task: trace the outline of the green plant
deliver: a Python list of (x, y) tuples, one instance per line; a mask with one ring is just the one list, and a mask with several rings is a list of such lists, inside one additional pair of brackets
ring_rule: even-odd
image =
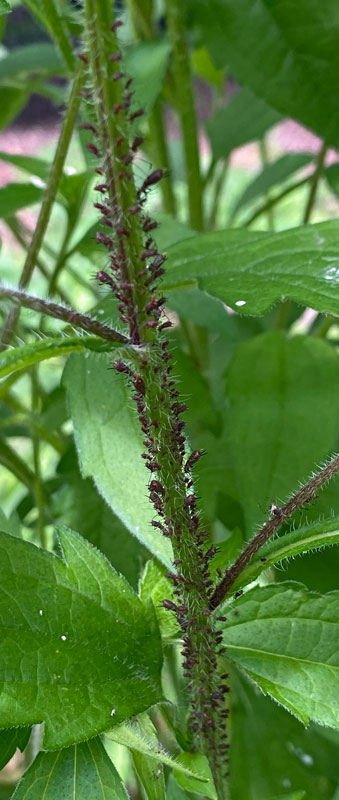
[[(32, 91), (63, 97), (64, 118), (52, 165), (40, 158), (0, 153), (4, 161), (39, 178), (32, 184), (17, 183), (0, 189), (0, 210), (5, 226), (26, 253), (17, 287), (0, 285), (4, 321), (0, 359), (0, 462), (8, 481), (0, 523), (1, 617), (0, 765), (5, 765), (18, 746), (28, 768), (14, 790), (14, 800), (65, 798), (179, 800), (199, 795), (214, 800), (335, 799), (338, 792), (338, 658), (339, 604), (336, 545), (339, 540), (338, 457), (338, 220), (309, 224), (323, 181), (337, 195), (337, 165), (326, 166), (327, 148), (338, 143), (333, 88), (335, 2), (299, 4), (300, 25), (294, 28), (289, 3), (210, 1), (188, 4), (165, 0), (166, 32), (161, 35), (154, 3), (129, 0), (123, 19), (116, 16), (111, 0), (85, 0), (81, 8), (72, 8), (63, 0), (27, 0), (27, 6), (52, 37), (43, 54), (34, 45), (4, 56), (0, 66), (0, 90), (13, 96), (13, 117)], [(292, 114), (323, 137), (316, 159), (308, 153), (281, 156), (271, 164), (265, 134), (284, 114)], [(235, 147), (258, 138), (262, 169), (230, 203), (224, 190), (233, 173), (229, 158)], [(212, 146), (209, 166), (201, 163), (192, 70), (211, 84), (215, 112), (205, 126)], [(166, 138), (164, 102), (176, 109), (182, 134), (182, 157), (187, 183), (187, 221), (174, 217), (186, 213), (175, 173), (177, 156)], [(279, 215), (283, 196), (305, 189), (302, 225), (285, 229)], [(224, 108), (222, 98), (226, 64), (246, 84)], [(22, 207), (42, 201), (33, 234), (18, 214)], [(65, 168), (76, 134), (82, 166), (76, 173)], [(47, 79), (56, 72), (72, 79), (71, 90), (54, 91)], [(284, 56), (289, 31), (289, 67), (281, 74), (267, 44)], [(318, 95), (318, 58), (329, 88), (325, 97)], [(266, 219), (268, 230), (250, 228), (257, 218)], [(149, 169), (140, 155), (144, 152), (157, 160)], [(227, 210), (229, 227), (215, 230)], [(129, 45), (123, 22), (138, 41)], [(314, 309), (310, 323), (300, 305)], [(300, 52), (308, 52), (309, 67), (306, 71)], [(99, 218), (91, 212), (92, 190)], [(26, 291), (35, 280), (36, 295)], [(42, 299), (43, 290), (57, 299)]]

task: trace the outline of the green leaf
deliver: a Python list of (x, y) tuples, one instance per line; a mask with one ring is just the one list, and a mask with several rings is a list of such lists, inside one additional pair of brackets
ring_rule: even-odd
[(187, 800), (188, 795), (181, 790), (171, 773), (168, 780), (167, 787), (166, 800)]
[(0, 217), (5, 218), (28, 206), (38, 203), (42, 196), (42, 189), (32, 184), (16, 183), (10, 183), (5, 186), (0, 188)]
[(91, 336), (86, 337), (75, 336), (71, 337), (52, 337), (37, 341), (11, 349), (8, 349), (0, 353), (0, 378), (10, 374), (19, 370), (24, 370), (35, 364), (50, 358), (66, 356), (75, 351), (82, 351), (92, 343), (99, 343), (98, 337)]
[(13, 795), (13, 800), (37, 800), (41, 797), (45, 800), (58, 800), (62, 795), (62, 800), (84, 800), (85, 796), (89, 800), (128, 800), (128, 795), (119, 775), (99, 739), (95, 738), (89, 741), (69, 747), (57, 752), (40, 752), (23, 777)]
[(7, 1), (8, 0), (0, 0), (0, 15), (3, 15), (8, 13), (12, 11), (11, 7)]
[[(147, 800), (165, 800), (166, 794), (163, 765), (159, 762), (156, 762), (154, 758), (150, 758), (137, 750), (133, 750), (132, 755), (135, 768), (139, 779), (144, 789), (144, 795)], [(148, 740), (155, 748), (159, 747), (157, 732), (152, 722), (147, 713), (142, 713), (135, 721), (135, 725), (139, 726), (140, 735)]]
[(264, 102), (253, 95), (249, 89), (244, 88), (238, 91), (231, 99), (226, 106), (216, 113), (206, 124), (206, 128), (210, 142), (214, 159), (225, 158), (236, 148), (249, 142), (262, 138), (266, 131), (281, 120), (281, 115), (271, 108)]
[(0, 121), (1, 129), (7, 127), (18, 115), (24, 107), (29, 95), (28, 87), (24, 88), (20, 88), (1, 86), (0, 89)]
[(250, 0), (200, 0), (193, 7), (193, 13), (203, 32), (204, 41), (217, 67), (228, 65), (234, 71), (239, 81), (249, 86), (256, 94), (283, 114), (294, 117), (336, 147), (339, 136), (339, 112), (337, 103), (339, 64), (337, 44), (339, 23), (337, 0), (298, 0), (297, 5), (286, 0), (259, 0), (255, 3)]
[(31, 729), (29, 728), (12, 728), (12, 729), (0, 731), (0, 769), (2, 770), (4, 766), (8, 763), (18, 748), (19, 748), (22, 753), (27, 744), (30, 737)]
[(44, 23), (51, 36), (54, 40), (70, 72), (73, 73), (75, 61), (73, 49), (70, 40), (65, 23), (59, 9), (56, 6), (54, 0), (41, 0), (41, 4), (43, 11)]
[(237, 671), (232, 669), (232, 733), (231, 758), (231, 791), (233, 800), (273, 800), (273, 796), (286, 800), (304, 792), (308, 800), (332, 800), (338, 779), (338, 733), (312, 724), (306, 729), (290, 714), (266, 697)]
[(217, 796), (212, 775), (206, 756), (200, 753), (183, 752), (178, 756), (177, 761), (194, 771), (195, 771), (205, 778), (206, 783), (202, 783), (195, 778), (177, 771), (177, 767), (173, 770), (173, 774), (179, 786), (188, 791), (197, 793), (213, 800), (217, 800)]
[(336, 352), (325, 341), (301, 337), (288, 340), (283, 333), (274, 332), (263, 334), (239, 345), (229, 367), (227, 378), (229, 440), (239, 497), (243, 506), (249, 532), (267, 518), (271, 502), (279, 504), (298, 488), (300, 482), (306, 481), (317, 464), (335, 448), (338, 429), (338, 416), (336, 402), (339, 385), (339, 361)]
[(27, 156), (20, 154), (7, 153), (3, 151), (0, 151), (0, 159), (15, 166), (19, 169), (27, 172), (31, 175), (39, 177), (41, 180), (46, 181), (50, 170), (50, 166), (49, 162), (34, 156)]
[(162, 600), (167, 599), (176, 602), (173, 593), (173, 588), (170, 582), (165, 576), (165, 569), (153, 560), (146, 563), (144, 571), (140, 581), (139, 592), (140, 597), (144, 602), (150, 599), (152, 600), (158, 620), (159, 628), (164, 638), (170, 639), (177, 636), (180, 630), (177, 620), (174, 614), (168, 612), (163, 606)]
[(105, 557), (77, 534), (61, 527), (58, 534), (63, 560), (25, 541), (0, 533), (1, 616), (0, 719), (3, 726), (45, 722), (44, 747), (48, 749), (61, 748), (105, 730), (162, 699), (160, 676), (162, 657), (160, 640), (153, 609), (141, 603), (126, 581), (114, 571)]
[[(267, 542), (259, 551), (258, 556), (247, 566), (233, 585), (232, 589), (235, 590), (253, 581), (266, 569), (287, 559), (293, 558), (298, 555), (307, 553), (324, 547), (339, 543), (339, 517), (331, 517), (330, 519), (314, 523), (315, 524), (299, 528)], [(212, 563), (214, 568), (217, 557), (216, 556)]]
[(314, 225), (298, 227), (277, 233), (263, 233), (232, 229), (215, 233), (201, 234), (174, 245), (168, 249), (168, 267), (163, 286), (166, 290), (197, 286), (243, 314), (263, 314), (279, 300), (288, 298), (322, 312), (339, 314), (339, 224), (337, 220)]
[(147, 497), (147, 487), (148, 475), (141, 457), (143, 450), (140, 426), (123, 376), (113, 373), (109, 370), (110, 362), (105, 356), (87, 354), (86, 356), (76, 355), (69, 359), (64, 372), (64, 384), (66, 388), (71, 415), (73, 420), (75, 440), (82, 476), (93, 478), (99, 492), (128, 529), (158, 558), (168, 567), (171, 563), (171, 545), (161, 534), (150, 526), (155, 513)]
[(49, 76), (56, 74), (63, 74), (65, 70), (63, 65), (53, 45), (46, 43), (40, 42), (37, 44), (31, 44), (15, 48), (9, 52), (5, 57), (0, 60), (0, 81), (2, 82), (17, 79), (25, 78), (29, 75)]
[(143, 564), (149, 554), (130, 533), (101, 497), (90, 479), (83, 480), (79, 473), (76, 454), (72, 447), (72, 451), (64, 456), (57, 471), (65, 480), (63, 487), (56, 495), (53, 508), (59, 522), (66, 524), (87, 539), (107, 557), (115, 569), (126, 577), (130, 584), (136, 588)]
[(315, 467), (335, 448), (338, 430), (337, 398), (339, 386), (339, 361), (336, 353), (327, 342), (313, 338), (296, 337), (288, 340), (283, 333), (271, 332), (240, 344), (236, 350), (227, 374), (227, 392), (229, 407), (228, 421), (230, 446), (239, 497), (243, 507), (249, 533), (266, 519), (272, 502), (279, 504), (298, 488), (299, 484), (307, 480)]
[(339, 194), (339, 164), (335, 163), (327, 167), (324, 171), (324, 176), (327, 182), (329, 188), (338, 198)]
[(170, 51), (170, 46), (168, 42), (163, 40), (144, 42), (132, 46), (126, 52), (124, 63), (126, 70), (133, 78), (133, 89), (135, 92), (135, 102), (149, 112), (154, 104), (161, 90), (164, 77), (168, 62)]
[(242, 208), (262, 196), (266, 194), (273, 188), (279, 185), (285, 181), (296, 172), (311, 163), (314, 158), (314, 154), (308, 153), (286, 153), (275, 161), (264, 166), (257, 176), (251, 181), (237, 200), (233, 209), (233, 214), (235, 214)]
[(186, 763), (186, 760), (181, 758), (182, 755), (189, 756), (193, 754), (183, 754), (175, 758), (167, 754), (160, 744), (155, 742), (153, 737), (149, 738), (143, 731), (137, 719), (133, 719), (128, 723), (117, 726), (106, 732), (108, 738), (118, 743), (127, 747), (132, 751), (138, 752), (159, 763), (164, 764), (184, 775), (189, 776), (202, 783), (205, 789), (209, 777), (204, 773), (206, 765), (204, 760), (197, 768), (193, 762)]
[(307, 726), (311, 719), (322, 725), (339, 728), (339, 659), (338, 648), (339, 626), (339, 591), (321, 595), (310, 592), (301, 584), (287, 582), (253, 589), (242, 596), (230, 609), (227, 622), (223, 623), (224, 637), (228, 658), (235, 662), (264, 692), (269, 694)]
[(206, 48), (204, 47), (199, 47), (193, 51), (191, 56), (192, 60), (192, 64), (195, 71), (202, 78), (218, 88), (220, 91), (222, 88), (224, 83), (225, 75), (224, 70), (216, 68), (213, 63)]

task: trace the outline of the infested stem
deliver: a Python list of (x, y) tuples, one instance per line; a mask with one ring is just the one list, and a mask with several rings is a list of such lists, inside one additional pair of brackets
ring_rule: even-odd
[(294, 513), (306, 505), (317, 496), (318, 491), (339, 471), (339, 455), (337, 455), (321, 470), (316, 474), (296, 493), (283, 505), (279, 508), (274, 507), (272, 518), (267, 522), (248, 544), (235, 562), (226, 572), (224, 577), (216, 588), (210, 600), (210, 609), (214, 610), (221, 604), (232, 587), (235, 581), (252, 560), (258, 551), (268, 540), (286, 521)]
[(18, 308), (23, 307), (36, 311), (75, 326), (87, 332), (92, 333), (110, 342), (120, 344), (130, 344), (129, 339), (119, 332), (86, 315), (69, 308), (41, 298), (29, 295), (22, 291), (0, 286), (0, 300), (8, 300)]
[(228, 787), (227, 728), (228, 710), (224, 696), (228, 691), (226, 674), (220, 677), (217, 658), (223, 653), (222, 636), (208, 607), (213, 584), (209, 571), (209, 563), (216, 549), (205, 545), (207, 532), (202, 530), (191, 472), (201, 453), (197, 450), (187, 458), (184, 422), (180, 419), (187, 407), (181, 401), (172, 373), (171, 354), (161, 332), (171, 325), (164, 312), (165, 298), (161, 296), (159, 282), (164, 272), (162, 266), (165, 258), (158, 250), (152, 233), (158, 224), (143, 211), (147, 190), (162, 177), (162, 170), (156, 170), (145, 179), (142, 187), (136, 190), (132, 174), (126, 165), (132, 162), (136, 150), (135, 139), (130, 145), (128, 137), (129, 124), (143, 110), (131, 111), (130, 79), (124, 74), (116, 34), (117, 23), (110, 24), (111, 3), (106, 0), (85, 0), (86, 35), (97, 125), (91, 127), (94, 138), (90, 148), (99, 161), (98, 169), (102, 182), (96, 187), (101, 194), (100, 203), (96, 203), (108, 234), (97, 233), (97, 239), (106, 249), (109, 260), (107, 271), (99, 270), (97, 279), (112, 291), (117, 300), (122, 322), (129, 326), (131, 342), (145, 345), (138, 361), (127, 363), (119, 359), (113, 365), (116, 371), (125, 375), (131, 387), (143, 434), (145, 467), (150, 471), (149, 496), (157, 514), (152, 523), (158, 534), (171, 539), (174, 554), (173, 571), (167, 575), (174, 585), (174, 602), (164, 599), (164, 607), (175, 613), (183, 634), (184, 673), (190, 695), (192, 712), (190, 724), (192, 744), (201, 748), (209, 760), (220, 800), (226, 800)]

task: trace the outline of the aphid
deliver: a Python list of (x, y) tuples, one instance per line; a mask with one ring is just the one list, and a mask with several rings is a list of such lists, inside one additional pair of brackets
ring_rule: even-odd
[(278, 518), (282, 518), (283, 517), (283, 513), (282, 509), (274, 504), (272, 504), (270, 508), (270, 513), (274, 516)]
[(196, 450), (191, 453), (191, 454), (187, 460), (184, 468), (185, 472), (189, 472), (193, 465), (199, 460), (203, 453), (201, 450)]
[(168, 610), (171, 610), (175, 612), (178, 612), (179, 609), (178, 608), (172, 601), (165, 599), (162, 602), (163, 607)]

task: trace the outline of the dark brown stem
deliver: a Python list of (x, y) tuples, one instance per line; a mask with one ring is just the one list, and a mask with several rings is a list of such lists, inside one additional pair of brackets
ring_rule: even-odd
[(235, 581), (251, 561), (257, 552), (266, 542), (286, 521), (293, 513), (304, 506), (317, 496), (317, 492), (339, 471), (339, 455), (336, 455), (321, 471), (316, 474), (294, 495), (280, 508), (273, 507), (273, 516), (261, 529), (258, 533), (248, 544), (235, 562), (226, 572), (224, 577), (216, 588), (210, 600), (210, 608), (215, 609), (220, 605), (228, 593)]
[(22, 306), (63, 321), (80, 328), (97, 336), (108, 341), (123, 344), (128, 344), (129, 340), (126, 336), (90, 317), (65, 306), (27, 294), (22, 291), (4, 287), (0, 287), (0, 300), (8, 300), (12, 303), (20, 307)]

